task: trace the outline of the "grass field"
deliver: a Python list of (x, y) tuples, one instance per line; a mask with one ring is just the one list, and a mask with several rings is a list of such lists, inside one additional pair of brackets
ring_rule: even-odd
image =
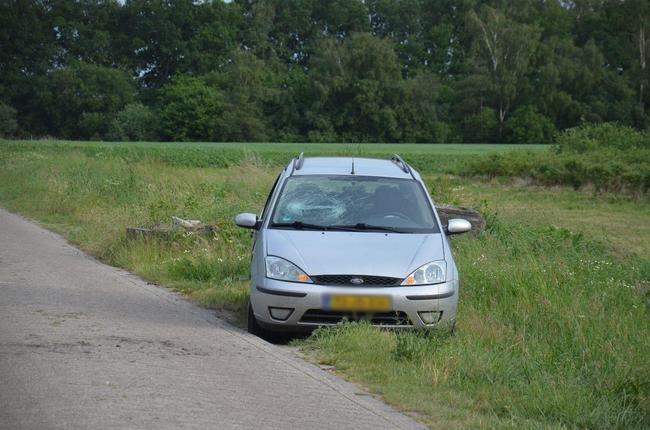
[(36, 150), (40, 153), (56, 154), (62, 151), (73, 151), (94, 158), (119, 158), (127, 162), (144, 161), (154, 161), (170, 166), (199, 167), (231, 167), (247, 162), (283, 165), (302, 151), (307, 155), (334, 156), (338, 155), (353, 156), (389, 157), (396, 153), (409, 158), (410, 162), (422, 172), (437, 172), (458, 173), (466, 161), (484, 154), (503, 152), (506, 148), (511, 150), (537, 152), (549, 150), (547, 145), (448, 144), (425, 145), (419, 144), (310, 144), (281, 143), (277, 144), (249, 143), (244, 144), (232, 143), (156, 143), (145, 142), (123, 143), (74, 142), (60, 141), (5, 141), (1, 144), (9, 151), (23, 153)]
[[(421, 170), (435, 201), (478, 207), (488, 219), (488, 230), (480, 235), (454, 238), (452, 243), (462, 278), (457, 335), (382, 332), (364, 324), (351, 324), (318, 332), (299, 342), (312, 359), (335, 366), (335, 371), (383, 396), (388, 402), (415, 414), (431, 427), (542, 428), (648, 428), (650, 424), (650, 340), (650, 205), (647, 198), (578, 192), (564, 187), (544, 188), (495, 179), (487, 182), (455, 175), (467, 160), (507, 149), (545, 151), (544, 147), (475, 145), (147, 144), (122, 144), (0, 141), (0, 205), (34, 218), (110, 264), (126, 268), (154, 282), (180, 290), (203, 305), (231, 311), (240, 316), (247, 299), (246, 283), (250, 235), (232, 225), (232, 216), (241, 211), (259, 211), (280, 165), (302, 150), (309, 154), (338, 154), (387, 156), (396, 151)], [(124, 226), (163, 223), (172, 215), (199, 219), (219, 226), (218, 234), (208, 238), (180, 234), (167, 240), (128, 241), (124, 235)]]

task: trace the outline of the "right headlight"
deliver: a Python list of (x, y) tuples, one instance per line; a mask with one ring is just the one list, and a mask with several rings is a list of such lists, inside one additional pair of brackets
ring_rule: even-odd
[(411, 286), (436, 284), (445, 282), (446, 278), (446, 261), (435, 261), (426, 264), (418, 268), (405, 278), (401, 285)]
[(307, 283), (313, 283), (309, 276), (294, 264), (282, 258), (273, 256), (267, 256), (265, 260), (266, 270), (266, 277), (269, 278), (285, 281)]

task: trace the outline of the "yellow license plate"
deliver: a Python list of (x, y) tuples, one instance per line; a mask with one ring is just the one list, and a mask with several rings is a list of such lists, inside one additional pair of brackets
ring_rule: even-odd
[(375, 296), (353, 295), (331, 295), (325, 299), (324, 307), (329, 310), (338, 311), (391, 311), (391, 301), (389, 296)]

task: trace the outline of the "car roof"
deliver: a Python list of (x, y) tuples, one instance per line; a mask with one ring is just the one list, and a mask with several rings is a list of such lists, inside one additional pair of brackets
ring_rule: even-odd
[[(349, 175), (387, 177), (413, 179), (411, 173), (404, 170), (401, 165), (389, 159), (381, 159), (350, 157), (305, 157), (302, 162), (299, 168), (293, 169), (295, 159), (288, 166), (290, 176), (304, 175)], [(354, 173), (351, 172), (354, 165)]]

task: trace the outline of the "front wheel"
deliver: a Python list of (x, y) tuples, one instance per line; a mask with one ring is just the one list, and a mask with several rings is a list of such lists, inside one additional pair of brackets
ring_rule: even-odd
[(252, 305), (249, 300), (248, 306), (247, 325), (247, 331), (251, 334), (261, 337), (265, 334), (265, 330), (260, 326), (254, 314), (253, 310)]

